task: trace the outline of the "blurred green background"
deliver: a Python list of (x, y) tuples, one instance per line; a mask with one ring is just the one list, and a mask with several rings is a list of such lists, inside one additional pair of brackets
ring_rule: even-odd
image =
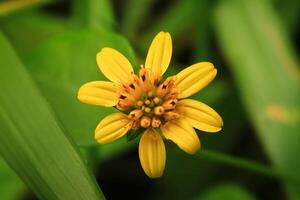
[[(204, 200), (300, 199), (300, 78), (299, 63), (300, 39), (300, 0), (86, 0), (63, 1), (39, 0), (1, 0), (0, 8), (0, 200), (64, 199), (123, 199), (181, 199)], [(108, 145), (97, 145), (93, 138), (95, 128), (100, 119), (112, 112), (113, 108), (98, 108), (81, 104), (76, 98), (77, 90), (82, 84), (92, 80), (105, 79), (96, 66), (95, 56), (100, 49), (107, 46), (115, 48), (127, 56), (136, 69), (143, 63), (151, 40), (160, 31), (169, 31), (172, 36), (174, 53), (167, 74), (174, 74), (195, 62), (212, 61), (218, 70), (217, 78), (205, 89), (192, 97), (214, 107), (224, 119), (224, 130), (215, 134), (199, 132), (202, 148), (195, 156), (184, 154), (172, 142), (167, 142), (167, 162), (164, 175), (158, 179), (149, 179), (141, 169), (138, 158), (137, 145), (138, 140), (127, 142), (125, 138)]]

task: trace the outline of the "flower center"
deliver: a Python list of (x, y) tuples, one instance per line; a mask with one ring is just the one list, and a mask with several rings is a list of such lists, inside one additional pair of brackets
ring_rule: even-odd
[(163, 82), (161, 81), (161, 77), (157, 78), (153, 78), (151, 72), (144, 68), (141, 68), (139, 76), (133, 74), (132, 79), (129, 83), (123, 84), (121, 89), (119, 93), (119, 97), (117, 107), (120, 110), (128, 114), (128, 118), (133, 121), (132, 129), (136, 129), (140, 127), (147, 128), (149, 127), (156, 128), (170, 120), (173, 120), (179, 118), (180, 114), (178, 109), (176, 107), (178, 100), (177, 101), (178, 92), (175, 86), (174, 81), (175, 83), (174, 77), (169, 77)]

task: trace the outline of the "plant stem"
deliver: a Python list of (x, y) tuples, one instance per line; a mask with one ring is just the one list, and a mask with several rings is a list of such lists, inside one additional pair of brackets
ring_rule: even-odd
[(215, 162), (221, 164), (246, 170), (251, 171), (255, 173), (261, 174), (274, 178), (279, 179), (283, 179), (287, 181), (300, 183), (298, 182), (300, 181), (288, 176), (284, 173), (280, 172), (277, 170), (270, 167), (253, 161), (247, 160), (233, 156), (207, 150), (201, 150), (196, 154), (199, 158)]

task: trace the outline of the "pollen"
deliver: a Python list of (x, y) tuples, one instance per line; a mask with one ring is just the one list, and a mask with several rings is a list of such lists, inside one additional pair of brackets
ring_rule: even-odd
[(145, 102), (145, 105), (150, 105), (151, 103), (151, 101), (147, 99)]
[(144, 102), (142, 101), (138, 101), (137, 104), (138, 108), (139, 107), (143, 106)]
[(144, 128), (148, 128), (150, 125), (151, 121), (150, 117), (145, 116), (144, 115), (140, 121), (140, 125)]
[(157, 105), (161, 102), (160, 98), (156, 97), (153, 99), (154, 104)]
[(127, 83), (123, 84), (119, 92), (118, 102), (116, 107), (120, 110), (124, 112), (128, 113), (128, 118), (133, 121), (131, 129), (135, 129), (139, 127), (147, 128), (151, 127), (154, 128), (158, 128), (162, 125), (171, 120), (179, 118), (180, 114), (180, 108), (177, 109), (177, 99), (178, 93), (174, 83), (175, 82), (174, 77), (169, 77), (164, 81), (160, 78), (153, 80), (150, 79), (149, 71), (142, 67), (140, 71), (139, 76), (132, 74), (133, 78)]
[(143, 110), (147, 113), (150, 113), (151, 112), (151, 108), (147, 107)]

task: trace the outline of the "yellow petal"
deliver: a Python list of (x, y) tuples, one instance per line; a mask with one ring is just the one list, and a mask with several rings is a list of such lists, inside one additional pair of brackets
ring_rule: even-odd
[(166, 157), (166, 153), (165, 146), (163, 140), (159, 134), (154, 130), (152, 129), (148, 129), (143, 135), (140, 140), (139, 147), (139, 156), (142, 167), (145, 173), (151, 178), (155, 178), (160, 177), (163, 173), (165, 167)]
[(99, 67), (102, 73), (110, 80), (115, 83), (121, 83), (128, 82), (130, 79), (133, 72), (133, 69), (129, 61), (119, 52), (111, 48), (103, 48), (97, 55), (96, 59)]
[(103, 106), (110, 107), (116, 105), (118, 97), (117, 92), (118, 88), (114, 83), (105, 81), (94, 81), (85, 84), (81, 86), (78, 92), (78, 98), (81, 102), (86, 103), (92, 105)]
[(145, 64), (145, 68), (147, 68), (151, 70), (155, 78), (163, 74), (167, 69), (169, 65), (171, 59), (172, 51), (172, 42), (170, 34), (167, 32), (159, 32), (155, 37), (152, 42), (147, 55)]
[(176, 121), (170, 121), (165, 124), (161, 129), (166, 139), (172, 140), (172, 141), (178, 145), (181, 149), (190, 154), (194, 154), (200, 147), (200, 141), (195, 131), (189, 123), (188, 121), (183, 118), (181, 118)]
[(223, 126), (223, 121), (219, 114), (217, 112), (207, 105), (198, 101), (189, 99), (185, 99), (178, 102), (178, 106), (183, 106), (183, 110), (184, 112), (182, 114), (189, 123), (194, 127), (200, 130), (208, 132), (216, 132), (220, 131), (222, 126)]
[(195, 64), (183, 70), (176, 75), (176, 79), (175, 84), (177, 87), (179, 91), (179, 98), (185, 98), (194, 94), (199, 91), (206, 86), (213, 80), (217, 73), (217, 71), (211, 63), (207, 62), (202, 62)]
[(95, 138), (99, 143), (104, 144), (109, 143), (125, 135), (129, 130), (131, 128), (132, 122), (130, 119), (128, 119), (126, 115), (121, 113), (114, 113), (106, 117), (100, 122), (95, 131)]

